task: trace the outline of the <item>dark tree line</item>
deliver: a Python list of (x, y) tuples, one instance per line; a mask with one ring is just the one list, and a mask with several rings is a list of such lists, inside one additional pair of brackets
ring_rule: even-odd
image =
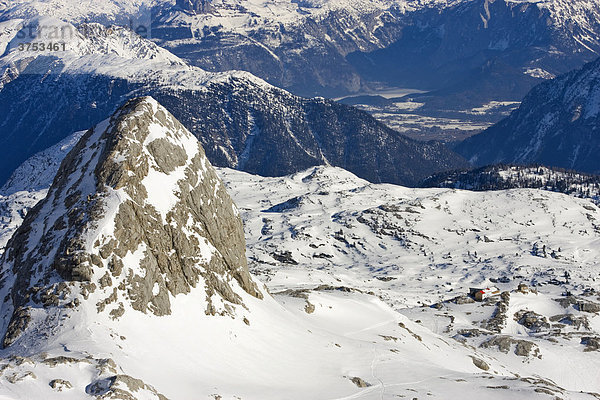
[(537, 165), (523, 166), (502, 164), (498, 164), (471, 170), (460, 170), (434, 175), (426, 179), (421, 183), (421, 187), (432, 187), (451, 188), (478, 191), (500, 190), (520, 188), (528, 188), (544, 190), (562, 193), (582, 198), (588, 198), (600, 205), (600, 175), (588, 174), (561, 168), (554, 168)]

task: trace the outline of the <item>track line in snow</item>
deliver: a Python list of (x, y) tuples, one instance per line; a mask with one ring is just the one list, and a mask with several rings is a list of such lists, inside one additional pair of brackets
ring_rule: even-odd
[(350, 336), (378, 328), (387, 325), (391, 323), (396, 323), (398, 320), (396, 318), (392, 318), (394, 319), (387, 320), (367, 327), (359, 330), (345, 333), (343, 336), (349, 337)]

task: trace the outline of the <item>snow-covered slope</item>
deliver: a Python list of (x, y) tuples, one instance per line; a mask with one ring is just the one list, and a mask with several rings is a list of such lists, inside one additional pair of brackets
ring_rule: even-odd
[(579, 69), (542, 84), (533, 89), (524, 100), (519, 109), (515, 110), (511, 115), (482, 133), (466, 140), (455, 148), (477, 166), (501, 162), (525, 164), (536, 163), (594, 173), (600, 173), (600, 160), (597, 155), (600, 150), (600, 139), (598, 133), (600, 122), (600, 60), (596, 60)]
[[(451, 302), (436, 309), (411, 306), (454, 296), (464, 289), (511, 269), (514, 250), (525, 263), (518, 272), (541, 281), (545, 265), (572, 271), (572, 290), (594, 287), (583, 274), (594, 267), (596, 231), (592, 220), (580, 215), (590, 203), (533, 191), (476, 194), (438, 189), (414, 189), (370, 184), (339, 168), (322, 167), (284, 178), (264, 178), (224, 169), (218, 172), (225, 184), (220, 184), (204, 157), (190, 159), (196, 146), (176, 149), (194, 138), (157, 103), (147, 98), (129, 104), (113, 117), (86, 134), (64, 161), (46, 199), (31, 212), (3, 258), (3, 291), (11, 293), (3, 307), (4, 327), (13, 320), (4, 344), (12, 344), (0, 351), (3, 367), (0, 379), (0, 395), (9, 399), (97, 398), (174, 399), (346, 399), (486, 397), (492, 399), (543, 399), (551, 395), (571, 399), (593, 399), (589, 391), (598, 392), (597, 358), (573, 344), (573, 339), (558, 339), (569, 348), (570, 369), (548, 367), (562, 352), (547, 339), (526, 337), (540, 345), (542, 360), (534, 350), (524, 356), (496, 351), (493, 344), (464, 343), (448, 337), (452, 329), (489, 322), (494, 306), (468, 304), (455, 311)], [(217, 230), (235, 219), (235, 207), (228, 203), (225, 188), (233, 194), (245, 223), (252, 272), (266, 283), (273, 297), (261, 288), (263, 300), (251, 295), (253, 278), (242, 285), (235, 279), (206, 278), (214, 265), (199, 264), (200, 281), (175, 296), (171, 291), (187, 287), (167, 285), (165, 294), (161, 282), (187, 281), (197, 275), (166, 267), (187, 260), (185, 240), (161, 240), (163, 228), (173, 234), (201, 218), (198, 233), (219, 248)], [(541, 288), (539, 298), (511, 294), (511, 313), (530, 306), (549, 314), (561, 308)], [(559, 240), (563, 247), (560, 261), (526, 255), (532, 237), (538, 237), (551, 250)], [(572, 309), (573, 318), (586, 315), (590, 331), (581, 330), (590, 340), (598, 329), (598, 316)], [(70, 238), (84, 239), (69, 242), (82, 248), (77, 252), (42, 245)], [(243, 306), (208, 295), (212, 287), (219, 293), (233, 295)], [(134, 251), (139, 229), (152, 251)], [(526, 332), (508, 324), (503, 333), (525, 340)], [(39, 156), (28, 162), (32, 175), (46, 167)], [(66, 212), (62, 202), (74, 202), (63, 224), (51, 223)], [(230, 234), (222, 239), (239, 254), (238, 240)], [(198, 182), (203, 194), (200, 201), (188, 202)], [(210, 299), (225, 316), (206, 314)], [(55, 254), (62, 252), (68, 262), (50, 263)], [(513, 235), (512, 242), (499, 242), (495, 235)], [(529, 215), (536, 222), (526, 223), (514, 211)], [(15, 314), (6, 309), (11, 303), (23, 305)], [(210, 246), (193, 247), (200, 257)], [(30, 260), (35, 273), (24, 279)], [(444, 329), (456, 314), (464, 317)], [(63, 278), (79, 270), (78, 280)], [(563, 207), (571, 209), (568, 216), (557, 212)], [(89, 220), (76, 218), (88, 209)], [(554, 220), (557, 234), (548, 236)], [(144, 263), (152, 253), (156, 263)], [(600, 218), (597, 208), (588, 215)], [(41, 275), (50, 278), (35, 285)], [(576, 260), (581, 270), (570, 269)], [(153, 285), (138, 284), (158, 279)], [(130, 204), (136, 212), (125, 212)]]
[[(288, 177), (267, 179), (221, 168), (220, 173), (233, 197), (242, 207), (251, 259), (260, 266), (273, 264), (271, 284), (286, 282), (284, 276), (297, 273), (323, 283), (334, 284), (345, 275), (358, 278), (362, 288), (369, 290), (378, 288), (383, 282), (372, 278), (398, 278), (382, 285), (399, 292), (392, 299), (396, 305), (414, 305), (420, 302), (433, 302), (442, 297), (485, 283), (487, 279), (514, 275), (518, 269), (526, 280), (540, 279), (551, 267), (560, 278), (565, 269), (578, 275), (577, 285), (597, 288), (597, 282), (590, 279), (597, 264), (596, 248), (599, 238), (600, 209), (590, 201), (561, 194), (532, 189), (518, 189), (501, 191), (473, 192), (450, 189), (412, 189), (391, 185), (376, 185), (360, 179), (339, 168), (319, 167)], [(561, 248), (560, 258), (541, 258), (531, 254), (535, 242), (540, 249), (545, 245), (548, 254)], [(288, 262), (277, 263), (278, 255), (290, 251)], [(445, 287), (446, 276), (455, 279), (450, 286)], [(353, 281), (343, 281), (351, 286)]]
[(22, 223), (27, 212), (46, 196), (47, 192), (47, 187), (43, 189), (34, 191), (22, 191), (13, 193), (9, 195), (0, 195), (0, 255), (2, 254), (7, 243), (10, 238), (16, 230)]
[(54, 146), (33, 156), (24, 163), (12, 174), (11, 178), (0, 189), (0, 255), (4, 250), (5, 245), (14, 232), (21, 224), (27, 212), (41, 200), (46, 197), (48, 189), (62, 161), (66, 155), (80, 139), (84, 132), (77, 132)]
[[(340, 169), (319, 168), (281, 179), (255, 177), (229, 170), (220, 172), (236, 202), (241, 205), (246, 227), (251, 271), (264, 281), (273, 292), (310, 289), (320, 286), (353, 288), (374, 293), (397, 310), (439, 334), (475, 346), (521, 375), (539, 374), (566, 389), (599, 392), (598, 356), (592, 344), (599, 334), (598, 252), (600, 241), (600, 209), (588, 200), (575, 199), (566, 195), (529, 189), (482, 192), (471, 192), (443, 189), (410, 189), (394, 186), (369, 184)], [(509, 309), (504, 311), (497, 298), (488, 303), (476, 303), (466, 297), (471, 287), (491, 287), (510, 292)], [(530, 322), (523, 321), (524, 310), (539, 314), (546, 324), (537, 331)], [(521, 282), (538, 291), (527, 295), (515, 291)]]
[[(0, 45), (4, 49), (0, 62), (0, 73), (4, 78), (1, 83), (8, 83), (5, 77), (9, 76), (11, 81), (22, 73), (27, 74), (47, 73), (54, 74), (72, 73), (83, 74), (107, 74), (116, 78), (141, 79), (153, 67), (162, 66), (171, 76), (191, 69), (182, 60), (148, 40), (143, 38), (126, 28), (116, 26), (106, 27), (96, 23), (83, 24), (77, 27), (60, 19), (46, 16), (41, 16), (28, 19), (15, 19), (1, 22), (0, 28), (5, 28), (0, 38)], [(29, 46), (21, 47), (31, 43), (53, 43), (60, 44), (58, 50), (50, 49), (33, 49)], [(195, 68), (196, 80), (202, 71)], [(204, 74), (205, 78), (210, 74)]]
[(25, 191), (32, 192), (48, 188), (57, 172), (62, 161), (77, 143), (85, 133), (85, 130), (71, 135), (57, 144), (47, 149), (36, 154), (27, 160), (13, 172), (10, 179), (0, 189), (0, 194), (7, 196), (17, 192)]

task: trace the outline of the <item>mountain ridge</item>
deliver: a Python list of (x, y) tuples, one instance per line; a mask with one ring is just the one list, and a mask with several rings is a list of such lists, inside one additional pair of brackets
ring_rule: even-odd
[(600, 205), (600, 175), (586, 174), (574, 171), (557, 168), (550, 168), (540, 165), (533, 165), (527, 166), (498, 164), (470, 170), (464, 170), (441, 173), (428, 178), (421, 182), (420, 187), (431, 187), (450, 188), (475, 191), (488, 191), (527, 188), (531, 188), (567, 194), (576, 197), (589, 199), (595, 203)]
[(458, 144), (454, 149), (476, 165), (504, 162), (524, 164), (540, 163), (545, 165), (570, 169), (597, 174), (600, 168), (596, 155), (600, 147), (597, 132), (597, 127), (600, 120), (600, 91), (597, 81), (600, 74), (600, 58), (577, 70), (568, 73), (535, 87), (522, 102), (521, 106), (508, 117), (485, 131)]
[[(65, 0), (43, 3), (22, 0), (0, 13), (0, 19), (29, 18), (38, 15), (60, 16), (72, 23), (92, 22), (127, 25), (130, 18), (141, 23), (156, 41), (191, 64), (213, 72), (239, 69), (248, 71), (278, 86), (304, 96), (322, 95), (336, 97), (375, 88), (382, 85), (409, 87), (440, 91), (451, 90), (457, 81), (472, 85), (467, 92), (480, 98), (471, 108), (495, 100), (518, 101), (537, 81), (563, 73), (597, 57), (600, 50), (597, 34), (600, 28), (597, 8), (593, 0), (506, 1), (395, 1), (363, 0), (356, 2), (341, 0), (299, 2), (287, 0), (273, 2), (225, 0), (211, 1), (209, 10), (197, 13), (184, 10), (173, 1), (106, 1), (96, 4), (93, 11)], [(505, 65), (505, 70), (495, 71), (508, 84), (514, 75), (524, 75), (513, 90), (503, 93), (501, 98), (489, 91), (480, 94), (475, 90), (495, 75), (488, 73), (470, 83), (468, 78), (490, 62)], [(469, 38), (464, 44), (460, 37)], [(335, 64), (336, 74), (330, 71)], [(453, 99), (445, 102), (451, 106)]]
[[(232, 309), (224, 303), (241, 305), (241, 298), (230, 288), (230, 280), (253, 296), (263, 298), (247, 271), (243, 230), (236, 209), (210, 165), (196, 139), (152, 98), (139, 98), (126, 103), (115, 115), (84, 135), (62, 163), (46, 198), (31, 210), (8, 243), (3, 258), (3, 298), (12, 298), (1, 307), (4, 316), (12, 314), (9, 322), (4, 318), (4, 348), (24, 340), (20, 336), (32, 331), (28, 325), (36, 308), (42, 306), (67, 310), (74, 309), (96, 291), (98, 313), (106, 309), (115, 320), (129, 309), (158, 316), (171, 314), (170, 297), (189, 292), (204, 282), (208, 314), (232, 313)], [(132, 253), (140, 265), (128, 262), (127, 253)], [(157, 192), (166, 188), (174, 193), (163, 195)], [(179, 257), (167, 257), (172, 251)]]
[[(74, 50), (52, 56), (27, 57), (30, 53), (12, 51), (0, 61), (11, 74), (0, 91), (0, 106), (8, 111), (0, 122), (4, 134), (0, 141), (6, 148), (13, 149), (3, 160), (1, 181), (8, 179), (8, 174), (29, 156), (58, 142), (74, 131), (84, 129), (100, 121), (131, 97), (151, 95), (175, 115), (200, 140), (212, 163), (218, 166), (238, 168), (265, 175), (283, 175), (326, 163), (346, 168), (370, 180), (411, 184), (432, 173), (465, 166), (464, 159), (437, 143), (420, 143), (407, 138), (383, 125), (364, 112), (320, 98), (305, 99), (276, 88), (246, 72), (213, 74), (187, 65), (160, 48), (154, 49), (158, 52), (134, 51), (153, 47), (137, 37), (130, 52), (123, 44), (129, 42), (120, 39), (125, 33), (119, 30), (109, 34), (109, 29), (93, 25), (94, 40), (78, 35), (70, 45)], [(122, 55), (106, 54), (105, 46), (117, 41)], [(26, 112), (37, 117), (25, 119), (20, 117)], [(83, 25), (79, 29), (87, 33), (89, 26)], [(89, 49), (81, 55), (76, 50), (81, 48)], [(360, 152), (353, 151), (353, 146), (364, 150)]]

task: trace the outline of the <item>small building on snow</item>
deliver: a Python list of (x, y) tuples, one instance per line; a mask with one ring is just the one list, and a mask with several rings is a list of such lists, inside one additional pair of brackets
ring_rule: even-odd
[(471, 288), (470, 293), (470, 294), (474, 299), (478, 301), (482, 301), (488, 298), (499, 295), (501, 293), (499, 289), (495, 287), (490, 287), (492, 288), (478, 289)]

